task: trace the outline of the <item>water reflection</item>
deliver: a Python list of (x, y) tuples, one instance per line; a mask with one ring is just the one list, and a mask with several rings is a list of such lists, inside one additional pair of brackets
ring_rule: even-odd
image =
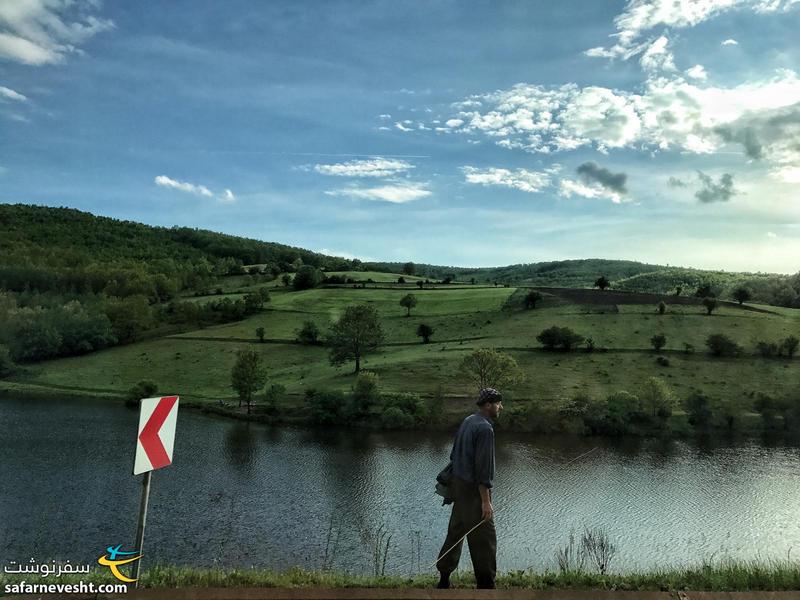
[(238, 421), (229, 426), (225, 436), (225, 455), (230, 465), (242, 474), (252, 477), (257, 442), (251, 423)]

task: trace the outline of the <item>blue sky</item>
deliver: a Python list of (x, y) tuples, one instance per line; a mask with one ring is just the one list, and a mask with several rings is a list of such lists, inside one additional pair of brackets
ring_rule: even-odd
[(800, 52), (794, 40), (800, 21), (799, 0), (685, 0), (465, 2), (441, 1), (100, 2), (96, 0), (0, 0), (0, 201), (75, 207), (97, 214), (158, 225), (199, 227), (363, 259), (482, 266), (588, 257), (616, 258), (707, 268), (791, 273), (800, 269)]

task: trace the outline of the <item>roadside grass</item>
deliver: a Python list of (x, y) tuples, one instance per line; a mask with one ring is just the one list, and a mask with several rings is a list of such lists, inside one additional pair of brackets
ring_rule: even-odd
[[(800, 563), (788, 560), (764, 561), (723, 561), (692, 567), (667, 568), (626, 574), (601, 574), (587, 571), (537, 572), (526, 570), (512, 571), (498, 574), (496, 584), (499, 589), (539, 589), (662, 591), (783, 591), (800, 589)], [(291, 568), (282, 572), (253, 568), (228, 569), (162, 565), (158, 565), (144, 569), (140, 578), (140, 588), (226, 587), (329, 588), (434, 588), (439, 577), (431, 574), (372, 576), (330, 571), (310, 571), (298, 568)], [(62, 575), (58, 583), (75, 583), (81, 580), (96, 583), (119, 583), (104, 570), (96, 570), (86, 575)], [(455, 588), (475, 588), (474, 576), (466, 571), (456, 571), (450, 579)], [(25, 580), (29, 583), (39, 583), (29, 577), (0, 574), (0, 587)], [(40, 583), (53, 583), (42, 579)]]
[[(156, 382), (162, 392), (179, 393), (186, 399), (201, 401), (233, 400), (229, 374), (238, 350), (252, 347), (263, 356), (270, 382), (283, 384), (295, 403), (302, 403), (302, 393), (308, 388), (348, 390), (353, 384), (352, 365), (330, 367), (324, 346), (304, 346), (295, 342), (296, 332), (305, 320), (313, 320), (324, 333), (347, 305), (365, 302), (377, 307), (386, 336), (386, 345), (363, 360), (363, 368), (378, 372), (385, 391), (410, 391), (429, 396), (441, 385), (448, 395), (468, 395), (474, 392), (458, 373), (458, 364), (466, 353), (481, 347), (495, 347), (511, 353), (527, 376), (526, 381), (507, 390), (518, 401), (570, 397), (581, 391), (598, 398), (619, 390), (636, 392), (648, 377), (661, 377), (681, 400), (693, 390), (702, 390), (712, 396), (749, 395), (759, 392), (782, 395), (795, 391), (800, 379), (800, 359), (766, 359), (752, 355), (756, 340), (774, 341), (798, 332), (800, 311), (788, 309), (767, 314), (725, 305), (709, 317), (700, 306), (670, 305), (665, 315), (657, 315), (656, 305), (544, 304), (537, 309), (502, 308), (515, 288), (457, 288), (414, 291), (419, 301), (408, 318), (398, 302), (405, 290), (381, 289), (324, 288), (298, 292), (276, 291), (262, 312), (239, 322), (210, 327), (79, 356), (26, 365), (8, 380), (19, 389), (26, 384), (66, 389), (85, 389), (97, 393), (123, 393), (143, 378)], [(552, 325), (564, 326), (594, 340), (595, 352), (544, 352), (535, 337), (539, 332)], [(710, 358), (704, 342), (709, 334), (723, 332), (744, 347), (745, 355), (738, 358)], [(415, 330), (423, 322), (434, 328), (431, 344), (422, 344)], [(658, 332), (667, 337), (666, 347), (657, 355), (650, 346), (650, 338)], [(264, 327), (266, 343), (258, 343), (255, 332), (258, 327)], [(668, 358), (670, 366), (659, 366), (655, 359), (659, 354)], [(685, 344), (690, 344), (694, 351), (686, 353)]]

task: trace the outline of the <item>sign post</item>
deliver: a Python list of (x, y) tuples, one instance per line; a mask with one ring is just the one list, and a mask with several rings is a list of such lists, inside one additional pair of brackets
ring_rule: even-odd
[[(133, 475), (144, 474), (135, 545), (135, 549), (142, 555), (152, 471), (170, 465), (172, 461), (179, 399), (178, 395), (165, 397), (142, 399), (140, 405), (140, 415)], [(141, 564), (141, 557), (134, 565), (132, 578), (136, 580), (135, 584), (137, 588)]]

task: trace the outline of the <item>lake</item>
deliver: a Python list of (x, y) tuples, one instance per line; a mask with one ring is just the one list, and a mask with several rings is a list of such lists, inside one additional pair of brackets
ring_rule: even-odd
[[(314, 569), (329, 563), (334, 569), (371, 574), (373, 541), (383, 530), (391, 535), (386, 570), (393, 573), (430, 572), (445, 535), (450, 511), (433, 492), (435, 475), (446, 464), (451, 444), (451, 433), (422, 432), (306, 431), (225, 420), (182, 409), (178, 419), (173, 465), (153, 473), (143, 568), (156, 562), (205, 566), (288, 568), (292, 566)], [(795, 446), (754, 442), (704, 443), (657, 440), (574, 438), (510, 433), (498, 430), (495, 496), (499, 570), (556, 568), (554, 553), (568, 541), (571, 530), (579, 534), (587, 527), (604, 529), (618, 549), (610, 570), (620, 572), (668, 566), (698, 564), (707, 559), (785, 559), (800, 540), (800, 450)], [(142, 478), (131, 476), (138, 412), (118, 405), (91, 400), (36, 400), (13, 398), (0, 399), (0, 482), (0, 562), (61, 559), (93, 564), (108, 545), (133, 545)], [(565, 467), (565, 463), (595, 447), (587, 457)], [(466, 546), (460, 567), (470, 568)]]

